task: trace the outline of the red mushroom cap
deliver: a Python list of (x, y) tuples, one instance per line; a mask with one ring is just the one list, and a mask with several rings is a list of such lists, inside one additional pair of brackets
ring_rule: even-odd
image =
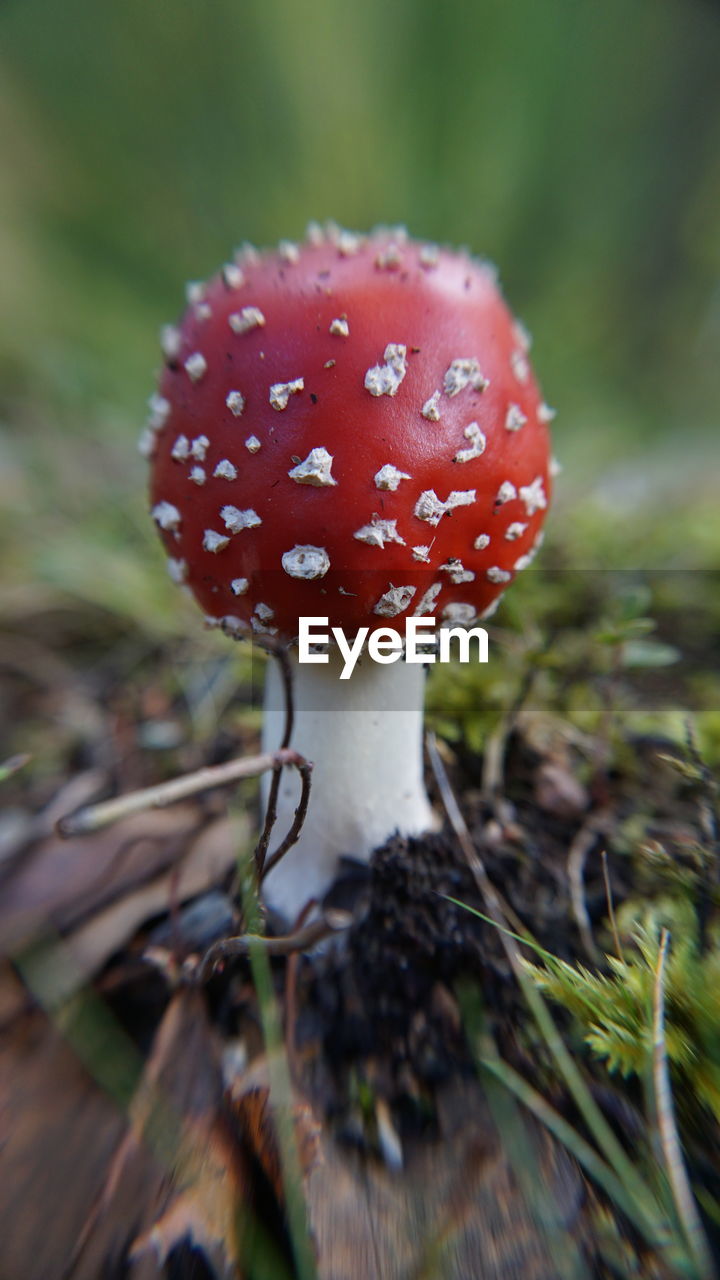
[(391, 626), (402, 632), (407, 615), (420, 614), (465, 622), (487, 613), (519, 569), (525, 568), (537, 547), (550, 496), (549, 418), (527, 358), (529, 342), (499, 293), (491, 266), (384, 230), (363, 238), (333, 229), (314, 232), (303, 246), (285, 243), (275, 252), (244, 251), (207, 284), (188, 286), (189, 306), (178, 328), (163, 330), (164, 366), (144, 448), (152, 458), (151, 501), (174, 579), (188, 584), (208, 618), (241, 635), (246, 629), (292, 638), (301, 616), (322, 615), (351, 635), (361, 626)]

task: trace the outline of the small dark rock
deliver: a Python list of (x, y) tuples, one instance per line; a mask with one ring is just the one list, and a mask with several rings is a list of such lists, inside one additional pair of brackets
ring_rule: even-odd
[(169, 948), (178, 945), (187, 952), (203, 952), (216, 940), (229, 936), (234, 932), (235, 914), (231, 901), (223, 892), (213, 890), (196, 899), (181, 909), (176, 920), (166, 918), (151, 931), (149, 945)]

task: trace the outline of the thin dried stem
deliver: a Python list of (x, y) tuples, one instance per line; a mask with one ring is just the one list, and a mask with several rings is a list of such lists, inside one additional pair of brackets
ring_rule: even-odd
[(601, 957), (592, 935), (592, 929), (586, 902), (584, 876), (586, 860), (597, 838), (597, 814), (589, 818), (577, 832), (571, 843), (567, 861), (567, 870), (572, 910), (584, 949), (590, 960), (595, 964), (600, 964)]
[(253, 946), (269, 956), (289, 956), (311, 948), (327, 938), (348, 928), (352, 921), (351, 913), (336, 910), (324, 913), (321, 917), (303, 925), (293, 932), (279, 937), (267, 937), (263, 935), (247, 934), (219, 941), (208, 950), (197, 971), (197, 980), (201, 983), (208, 982), (217, 966), (234, 957), (248, 955)]
[(310, 797), (312, 764), (305, 761), (295, 763), (301, 776), (302, 784), (301, 796), (292, 825), (285, 838), (271, 856), (265, 860), (260, 875), (260, 883), (265, 877), (298, 840), (307, 812)]
[[(435, 734), (429, 733), (426, 740), (429, 758), (447, 816), (492, 919), (502, 930), (508, 920), (519, 935), (527, 935), (527, 930), (511, 906), (494, 887), (488, 876), (484, 865), (474, 845), (453, 791), (436, 745)], [(518, 952), (516, 952), (518, 964), (522, 963)]]
[(275, 768), (269, 792), (262, 831), (253, 855), (253, 859), (257, 884), (261, 883), (265, 873), (265, 866), (270, 838), (277, 819), (277, 805), (282, 768)]
[(281, 748), (288, 748), (291, 740), (294, 724), (293, 676), (289, 656), (289, 647), (285, 645), (274, 651), (274, 656), (280, 668), (283, 685), (285, 708), (285, 724), (283, 738), (281, 744)]
[[(282, 766), (275, 768), (269, 792), (263, 828), (254, 853), (255, 872), (259, 885), (269, 869), (266, 865), (267, 852), (272, 831), (277, 818), (277, 803), (282, 772)], [(293, 679), (289, 656), (288, 646), (283, 644), (267, 644), (268, 653), (278, 662), (283, 686), (285, 709), (285, 720), (281, 749), (288, 749), (292, 734), (294, 723)], [(303, 776), (303, 798), (305, 794), (305, 780)], [(307, 807), (307, 799), (303, 813), (303, 820)], [(295, 842), (300, 829), (291, 842)], [(273, 858), (277, 860), (277, 851)]]
[(624, 957), (620, 940), (614, 908), (614, 903), (609, 873), (609, 868), (607, 852), (604, 848), (601, 853), (601, 857), (609, 919), (611, 924), (616, 953), (619, 960), (624, 961)]
[(670, 936), (666, 928), (661, 933), (658, 961), (656, 966), (653, 999), (653, 1081), (659, 1133), (666, 1171), (680, 1220), (699, 1275), (704, 1280), (713, 1280), (716, 1274), (687, 1173), (676, 1123), (669, 1074), (665, 1035), (665, 975), (667, 954)]
[(154, 808), (162, 808), (207, 790), (226, 785), (247, 777), (256, 776), (270, 769), (278, 769), (287, 764), (298, 765), (306, 761), (292, 749), (282, 748), (277, 751), (229, 761), (221, 765), (207, 767), (155, 786), (135, 791), (99, 804), (84, 807), (60, 818), (56, 826), (58, 834), (64, 838), (95, 832), (133, 814)]

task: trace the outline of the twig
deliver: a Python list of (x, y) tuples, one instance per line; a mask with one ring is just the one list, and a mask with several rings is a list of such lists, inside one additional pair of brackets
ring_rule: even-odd
[(668, 929), (662, 928), (658, 959), (655, 974), (653, 1001), (653, 1079), (658, 1125), (665, 1166), (682, 1227), (701, 1280), (712, 1280), (716, 1273), (688, 1177), (676, 1123), (669, 1074), (665, 1037), (665, 975), (667, 954), (670, 937)]
[[(511, 906), (496, 889), (488, 877), (485, 867), (475, 847), (451, 786), (437, 747), (435, 735), (429, 732), (426, 741), (430, 761), (445, 811), (494, 924), (503, 929), (506, 921), (510, 921), (518, 934), (524, 935), (528, 932)], [(516, 953), (518, 964), (523, 964), (518, 953)]]
[(622, 950), (615, 914), (612, 890), (609, 874), (609, 868), (606, 848), (601, 851), (601, 858), (608, 911), (617, 957), (619, 960), (624, 961), (624, 956)]
[[(278, 766), (274, 771), (268, 797), (263, 828), (254, 853), (254, 860), (257, 883), (261, 883), (264, 875), (269, 868), (265, 866), (270, 838), (277, 816), (277, 802), (283, 767)], [(289, 748), (294, 722), (293, 681), (287, 646), (266, 644), (268, 651), (278, 664), (283, 684), (285, 719), (281, 749)], [(305, 778), (302, 784), (305, 788)]]
[(233, 957), (249, 955), (253, 946), (268, 956), (287, 956), (306, 950), (327, 938), (348, 928), (352, 921), (351, 913), (335, 910), (324, 913), (320, 918), (303, 925), (294, 932), (278, 937), (267, 937), (263, 935), (247, 934), (222, 940), (214, 944), (205, 955), (197, 971), (197, 980), (201, 983), (207, 982), (218, 965)]
[(567, 860), (567, 870), (572, 910), (585, 951), (591, 961), (595, 964), (600, 964), (601, 957), (592, 935), (592, 930), (586, 902), (584, 878), (585, 864), (589, 853), (598, 836), (598, 814), (591, 816), (578, 830), (571, 843)]
[(268, 655), (276, 660), (280, 668), (280, 672), (283, 685), (285, 718), (283, 737), (281, 744), (282, 749), (289, 746), (294, 725), (293, 678), (289, 655), (291, 644), (269, 636), (265, 636), (257, 642)]
[(296, 810), (292, 825), (285, 838), (269, 858), (264, 862), (260, 876), (261, 883), (265, 877), (298, 840), (306, 815), (310, 797), (312, 764), (306, 761), (297, 761), (296, 765), (302, 781), (302, 790), (300, 800)]
[(56, 825), (57, 833), (64, 838), (95, 832), (133, 814), (153, 808), (162, 808), (204, 791), (290, 764), (297, 766), (306, 762), (295, 750), (282, 748), (277, 751), (229, 761), (221, 765), (206, 767), (194, 772), (155, 786), (135, 791), (108, 801), (82, 808), (59, 819)]

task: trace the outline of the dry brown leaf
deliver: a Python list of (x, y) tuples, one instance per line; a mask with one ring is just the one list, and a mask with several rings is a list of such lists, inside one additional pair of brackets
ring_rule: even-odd
[(82, 980), (90, 978), (115, 951), (132, 937), (140, 925), (153, 916), (167, 911), (171, 902), (182, 903), (219, 884), (234, 865), (249, 836), (250, 826), (245, 814), (230, 818), (221, 818), (205, 827), (193, 841), (173, 871), (158, 878), (129, 894), (73, 932), (65, 941), (72, 953), (78, 976)]
[(160, 1265), (164, 1264), (175, 1247), (185, 1240), (203, 1250), (219, 1275), (240, 1279), (240, 1223), (242, 1206), (237, 1176), (238, 1153), (220, 1126), (186, 1123), (179, 1143), (173, 1175), (174, 1186), (181, 1187), (163, 1214), (131, 1245), (130, 1258), (135, 1261), (148, 1254), (154, 1256)]
[(0, 1264), (0, 1280), (56, 1280), (63, 1275), (126, 1121), (120, 1111), (104, 1094), (46, 1016), (38, 1010), (19, 1012), (20, 988), (8, 986), (9, 996), (15, 996), (12, 1018), (0, 1035)]
[[(73, 842), (54, 841), (44, 847), (30, 868), (13, 879), (0, 911), (3, 947), (16, 955), (35, 938), (44, 938), (46, 972), (49, 965), (57, 977), (62, 969), (62, 993), (65, 998), (96, 974), (110, 956), (131, 939), (143, 922), (217, 885), (235, 863), (250, 834), (246, 815), (220, 818), (207, 825), (196, 835), (198, 809), (182, 805), (179, 812), (140, 814), (108, 832)], [(54, 941), (62, 926), (64, 935), (53, 963)], [(74, 930), (70, 924), (79, 914), (83, 918)], [(68, 896), (76, 888), (79, 896), (74, 902)], [(110, 893), (113, 900), (103, 908)]]
[(167, 810), (138, 814), (109, 829), (81, 839), (63, 840), (54, 835), (30, 851), (4, 883), (0, 909), (0, 937), (5, 954), (15, 952), (46, 931), (64, 933), (130, 890), (151, 880), (177, 863), (186, 852), (188, 840), (203, 822), (196, 805), (180, 805)]
[(47, 805), (37, 813), (24, 815), (25, 819), (3, 848), (0, 869), (2, 879), (6, 880), (13, 868), (25, 855), (25, 851), (32, 845), (53, 835), (55, 824), (62, 815), (91, 802), (107, 786), (107, 777), (103, 772), (93, 769), (73, 775), (58, 790)]
[(155, 1037), (153, 1049), (130, 1110), (130, 1126), (115, 1155), (96, 1206), (87, 1223), (72, 1271), (72, 1280), (94, 1280), (107, 1273), (128, 1248), (134, 1260), (155, 1259), (158, 1276), (164, 1261), (175, 1246), (185, 1239), (203, 1248), (218, 1273), (241, 1280), (239, 1226), (252, 1194), (243, 1154), (222, 1114), (222, 1081), (218, 1053), (201, 996), (195, 989), (181, 989), (173, 998)]
[[(228, 1084), (226, 1098), (237, 1120), (249, 1152), (261, 1167), (280, 1205), (284, 1202), (283, 1178), (279, 1146), (272, 1111), (268, 1062), (266, 1057), (260, 1057), (244, 1072)], [(320, 1125), (307, 1101), (294, 1095), (292, 1111), (301, 1175), (305, 1178), (320, 1158)]]

